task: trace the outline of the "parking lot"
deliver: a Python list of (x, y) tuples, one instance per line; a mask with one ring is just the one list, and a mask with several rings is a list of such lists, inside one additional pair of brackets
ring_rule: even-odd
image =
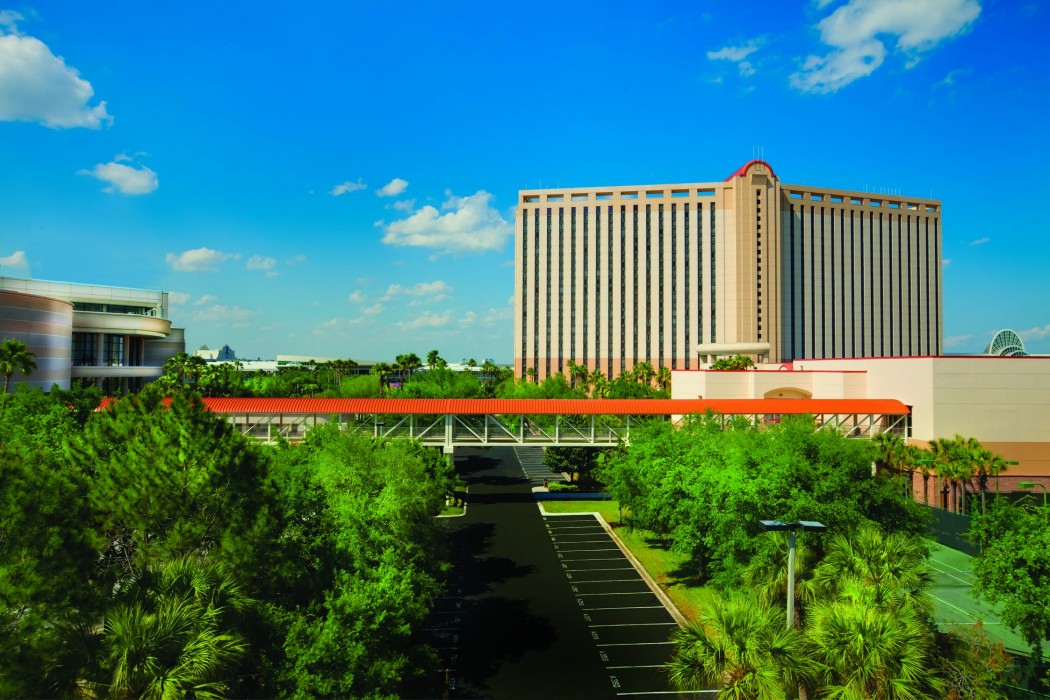
[(575, 597), (579, 614), (588, 630), (594, 647), (593, 651), (606, 669), (610, 691), (616, 696), (679, 697), (686, 696), (701, 697), (713, 695), (713, 691), (682, 692), (670, 690), (662, 666), (671, 654), (672, 646), (668, 639), (678, 624), (594, 515), (577, 515), (544, 515), (544, 524), (561, 565), (569, 593)]

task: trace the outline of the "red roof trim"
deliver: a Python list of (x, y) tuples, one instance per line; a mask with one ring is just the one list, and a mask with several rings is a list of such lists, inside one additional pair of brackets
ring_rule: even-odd
[(751, 166), (757, 164), (761, 164), (768, 168), (769, 172), (773, 179), (777, 179), (773, 168), (764, 160), (753, 159), (742, 166), (728, 177), (724, 180), (727, 182), (737, 177), (743, 177)]
[[(206, 398), (202, 401), (210, 411), (227, 414), (402, 414), (425, 415), (453, 414), (612, 415), (680, 415), (711, 412), (728, 415), (787, 414), (864, 414), (907, 415), (909, 409), (898, 400), (888, 399), (583, 399), (422, 399), (378, 398), (354, 399), (294, 398)], [(114, 399), (106, 398), (99, 409), (109, 406)]]

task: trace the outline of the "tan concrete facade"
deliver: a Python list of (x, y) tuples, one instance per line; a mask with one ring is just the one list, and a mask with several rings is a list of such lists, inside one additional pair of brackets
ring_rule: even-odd
[(539, 379), (567, 370), (569, 359), (613, 378), (642, 361), (679, 371), (700, 366), (695, 348), (702, 343), (770, 343), (770, 360), (781, 361), (804, 356), (824, 357), (920, 354), (935, 354), (941, 350), (940, 287), (940, 203), (934, 200), (874, 196), (863, 193), (781, 184), (768, 163), (753, 160), (724, 181), (682, 184), (531, 190), (519, 192), (515, 244), (515, 370), (519, 377), (531, 369)]

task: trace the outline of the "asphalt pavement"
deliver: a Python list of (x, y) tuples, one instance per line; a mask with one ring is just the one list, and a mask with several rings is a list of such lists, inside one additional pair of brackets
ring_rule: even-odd
[(448, 589), (432, 617), (432, 642), (445, 664), (439, 698), (559, 698), (711, 697), (710, 690), (679, 694), (669, 691), (661, 666), (671, 653), (668, 637), (677, 625), (599, 522), (591, 515), (543, 516), (530, 491), (536, 479), (534, 448), (457, 449), (456, 469), (469, 484), (467, 515), (449, 520), (453, 568)]

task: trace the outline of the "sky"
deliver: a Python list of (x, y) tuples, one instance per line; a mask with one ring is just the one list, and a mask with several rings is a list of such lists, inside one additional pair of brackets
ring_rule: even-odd
[(759, 155), (788, 183), (942, 199), (945, 351), (980, 352), (1001, 327), (1018, 331), (1031, 352), (1050, 353), (1050, 181), (1046, 163), (1050, 154), (1050, 5), (1022, 0), (870, 0), (510, 3), (449, 2), (167, 3), (68, 0), (5, 4), (0, 0), (0, 275), (168, 290), (173, 324), (186, 329), (187, 348), (231, 346), (242, 359), (293, 354), (380, 360), (437, 349), (446, 360), (513, 361), (513, 213), (519, 189), (718, 181)]

